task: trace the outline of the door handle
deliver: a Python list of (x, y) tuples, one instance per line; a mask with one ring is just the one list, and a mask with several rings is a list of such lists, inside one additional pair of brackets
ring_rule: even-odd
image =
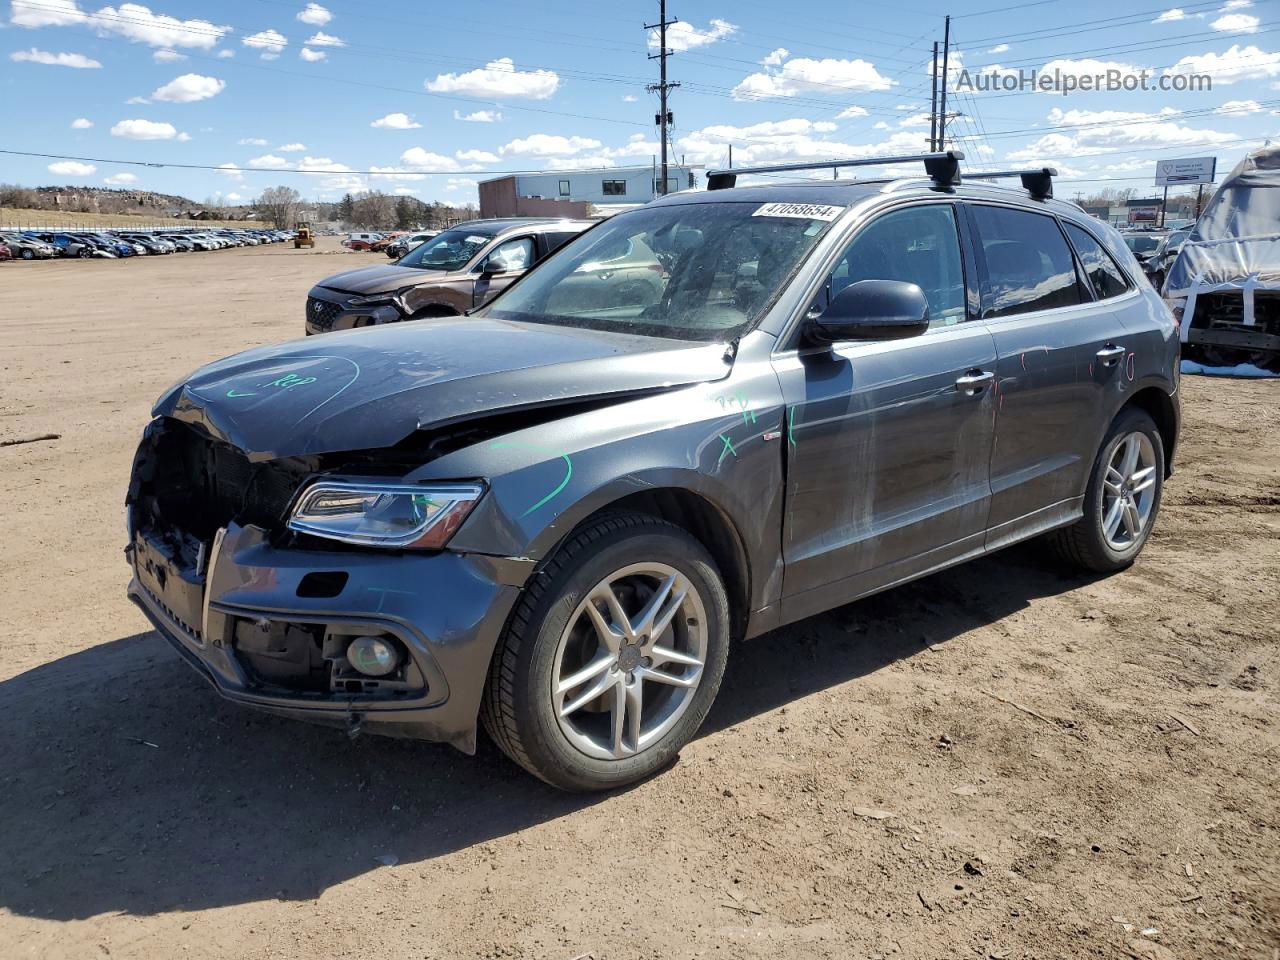
[(1096, 353), (1096, 357), (1100, 360), (1103, 366), (1110, 367), (1115, 366), (1125, 354), (1125, 348), (1121, 345), (1116, 345), (1109, 343)]
[(975, 396), (994, 381), (994, 373), (980, 370), (973, 370), (960, 377), (955, 381), (957, 390), (969, 396)]

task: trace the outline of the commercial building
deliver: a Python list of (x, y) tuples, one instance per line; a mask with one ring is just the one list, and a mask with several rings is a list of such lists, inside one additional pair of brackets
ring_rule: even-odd
[[(661, 194), (660, 183), (651, 165), (509, 175), (479, 182), (480, 215), (484, 218), (522, 216), (589, 217), (648, 202)], [(668, 194), (688, 189), (697, 178), (690, 166), (668, 164)]]

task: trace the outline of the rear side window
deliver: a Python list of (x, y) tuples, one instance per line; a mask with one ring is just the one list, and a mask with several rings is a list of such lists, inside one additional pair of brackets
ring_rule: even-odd
[(553, 252), (561, 246), (578, 235), (578, 232), (548, 232), (543, 235), (547, 253)]
[(984, 318), (1003, 317), (1079, 304), (1083, 299), (1071, 251), (1054, 218), (1042, 214), (999, 207), (975, 205), (971, 209), (981, 240), (987, 271), (987, 282), (984, 291)]
[(1128, 285), (1122, 272), (1111, 256), (1104, 250), (1096, 239), (1084, 229), (1071, 223), (1065, 223), (1066, 230), (1079, 256), (1087, 277), (1098, 299), (1106, 299), (1120, 295), (1128, 289)]

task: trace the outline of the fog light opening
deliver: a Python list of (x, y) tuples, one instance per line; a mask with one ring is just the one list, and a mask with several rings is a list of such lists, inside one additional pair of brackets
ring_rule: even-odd
[(381, 637), (371, 636), (361, 636), (354, 639), (347, 648), (346, 658), (354, 670), (366, 676), (381, 677), (391, 674), (399, 667), (401, 658), (398, 648), (390, 641)]

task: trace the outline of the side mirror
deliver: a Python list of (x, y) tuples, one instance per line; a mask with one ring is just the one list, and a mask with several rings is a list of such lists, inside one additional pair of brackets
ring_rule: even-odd
[(508, 268), (504, 258), (495, 254), (486, 259), (482, 266), (481, 271), (481, 276), (491, 276), (506, 272)]
[(919, 285), (905, 281), (869, 279), (850, 284), (836, 295), (821, 314), (810, 316), (806, 329), (808, 339), (821, 343), (832, 343), (855, 340), (881, 340), (898, 339), (920, 335), (929, 328), (929, 303)]

